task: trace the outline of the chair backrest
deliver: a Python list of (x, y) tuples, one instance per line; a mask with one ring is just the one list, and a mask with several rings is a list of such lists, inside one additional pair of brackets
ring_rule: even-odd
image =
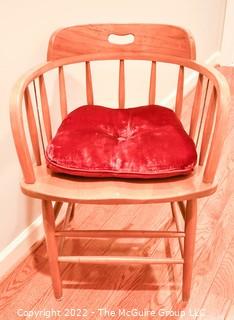
[[(114, 58), (116, 53), (123, 54), (125, 59), (127, 59), (127, 53), (131, 52), (131, 55), (148, 54), (168, 56), (183, 58), (194, 60), (196, 56), (195, 42), (190, 32), (180, 27), (171, 25), (153, 24), (94, 24), (88, 25), (73, 26), (55, 31), (51, 37), (49, 43), (47, 57), (48, 61), (52, 61), (75, 56), (86, 56), (90, 54), (99, 55), (99, 58), (106, 56), (106, 54), (113, 54)], [(125, 64), (124, 59), (120, 59), (119, 70), (119, 108), (125, 108)], [(88, 104), (94, 104), (93, 84), (91, 66), (88, 61), (86, 64), (86, 91)], [(152, 61), (151, 70), (149, 100), (149, 104), (154, 104), (156, 100), (156, 61)], [(127, 43), (113, 43), (111, 37), (113, 36), (114, 40), (121, 41), (121, 39), (127, 37)], [(184, 74), (180, 74), (181, 81)]]
[[(176, 26), (156, 24), (92, 24), (88, 25), (74, 26), (58, 30), (51, 36), (48, 49), (47, 59), (52, 60), (79, 55), (100, 53), (113, 53), (117, 51), (123, 52), (142, 53), (148, 52), (149, 53), (174, 56), (183, 58), (194, 59), (196, 58), (196, 54), (195, 43), (191, 34), (184, 29)], [(118, 44), (111, 42), (111, 35), (116, 36), (116, 40), (119, 38), (131, 35), (131, 43), (123, 44)]]

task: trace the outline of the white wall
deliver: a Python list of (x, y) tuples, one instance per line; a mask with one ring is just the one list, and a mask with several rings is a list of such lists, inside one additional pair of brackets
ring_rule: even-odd
[(39, 63), (45, 61), (48, 40), (52, 32), (58, 28), (71, 25), (91, 23), (119, 23), (123, 22), (128, 23), (135, 22), (175, 24), (190, 29), (197, 44), (197, 55), (199, 60), (204, 61), (220, 49), (225, 6), (226, 0), (146, 0), (142, 1), (132, 0), (42, 0), (10, 0), (0, 2), (0, 40), (1, 46), (0, 57), (0, 115), (1, 127), (0, 143), (1, 147), (0, 166), (0, 211), (1, 215), (0, 232), (0, 252), (16, 237), (40, 214), (38, 203), (22, 195), (18, 184), (21, 174), (11, 136), (9, 120), (9, 97), (11, 88), (18, 77), (24, 72)]
[(221, 58), (221, 63), (224, 65), (234, 65), (234, 38), (233, 34), (234, 26), (234, 1), (232, 0), (227, 0), (226, 6), (226, 10), (224, 26), (222, 44), (221, 49), (222, 53)]

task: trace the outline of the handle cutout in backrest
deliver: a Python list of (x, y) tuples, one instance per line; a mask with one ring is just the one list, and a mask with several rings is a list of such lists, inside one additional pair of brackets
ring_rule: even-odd
[(110, 34), (108, 37), (108, 42), (112, 44), (121, 45), (125, 45), (133, 43), (135, 40), (135, 36), (132, 34), (120, 35), (114, 34)]

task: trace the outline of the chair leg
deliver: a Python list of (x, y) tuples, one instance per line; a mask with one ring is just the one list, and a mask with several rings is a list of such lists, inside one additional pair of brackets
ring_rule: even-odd
[(74, 217), (75, 209), (75, 203), (73, 203), (72, 210), (69, 218), (69, 222), (71, 222)]
[[(74, 216), (74, 210), (75, 204), (73, 203), (69, 203), (67, 207), (66, 213), (63, 223), (62, 229), (63, 231), (67, 229), (67, 226), (69, 222), (70, 222), (72, 218), (70, 217)], [(62, 255), (63, 248), (64, 246), (65, 239), (66, 238), (62, 237), (59, 242), (58, 249), (58, 254), (61, 255)]]
[(58, 258), (58, 252), (56, 240), (55, 235), (55, 220), (53, 207), (51, 201), (43, 200), (42, 201), (43, 223), (44, 224), (45, 236), (46, 238), (47, 252), (49, 263), (52, 282), (54, 293), (56, 299), (60, 299), (62, 296), (62, 287)]
[(183, 276), (183, 280), (182, 297), (183, 301), (188, 301), (190, 297), (191, 283), (192, 279), (193, 259), (195, 243), (196, 232), (197, 214), (197, 201), (198, 200), (194, 199), (192, 200), (188, 200), (187, 203), (186, 211), (185, 228), (184, 251), (184, 255)]

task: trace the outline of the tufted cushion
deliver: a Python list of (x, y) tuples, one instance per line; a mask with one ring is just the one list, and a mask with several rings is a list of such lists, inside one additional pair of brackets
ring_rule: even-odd
[(152, 105), (126, 109), (113, 109), (100, 106), (88, 105), (77, 108), (73, 111), (64, 119), (51, 143), (47, 146), (46, 155), (47, 165), (54, 171), (73, 175), (93, 177), (149, 178), (158, 178), (167, 177), (191, 173), (196, 163), (197, 156), (194, 144), (183, 128), (181, 123), (177, 118), (173, 111), (164, 107)]

